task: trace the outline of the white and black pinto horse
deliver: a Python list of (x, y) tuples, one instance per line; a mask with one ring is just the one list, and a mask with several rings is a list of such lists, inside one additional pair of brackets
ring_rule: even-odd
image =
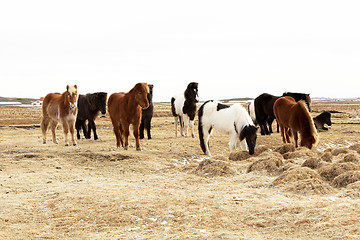
[(179, 118), (180, 122), (180, 130), (181, 136), (184, 136), (184, 128), (186, 132), (185, 135), (188, 136), (188, 130), (190, 125), (191, 133), (193, 138), (195, 137), (194, 128), (194, 121), (196, 114), (196, 104), (199, 100), (198, 93), (198, 83), (192, 82), (188, 84), (187, 88), (184, 93), (185, 94), (180, 94), (172, 97), (171, 102), (172, 113), (174, 117), (175, 123), (175, 136), (177, 136), (178, 120)]
[(254, 125), (252, 120), (246, 109), (238, 103), (231, 106), (225, 105), (218, 102), (210, 101), (206, 101), (200, 108), (198, 114), (199, 119), (198, 128), (200, 141), (200, 145), (204, 153), (211, 157), (209, 149), (209, 138), (213, 130), (214, 129), (227, 134), (230, 136), (230, 140), (229, 144), (231, 153), (235, 150), (237, 140), (239, 137), (241, 149), (246, 150), (248, 149), (250, 155), (254, 154), (254, 149), (255, 149), (257, 134), (256, 136), (257, 129)]

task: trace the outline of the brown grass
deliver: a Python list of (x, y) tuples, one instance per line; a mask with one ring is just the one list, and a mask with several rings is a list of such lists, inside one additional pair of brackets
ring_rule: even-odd
[[(115, 139), (108, 116), (96, 120), (99, 140), (80, 139), (77, 147), (64, 147), (61, 129), (57, 129), (60, 144), (43, 144), (39, 125), (42, 109), (0, 108), (0, 196), (0, 239), (216, 239), (355, 239), (360, 234), (359, 189), (358, 181), (343, 187), (332, 188), (329, 181), (320, 178), (316, 171), (300, 166), (314, 155), (304, 153), (298, 148), (296, 158), (283, 159), (282, 155), (273, 150), (283, 145), (280, 134), (276, 133), (269, 136), (258, 136), (256, 154), (243, 161), (229, 161), (228, 136), (214, 132), (210, 141), (213, 157), (209, 158), (202, 153), (197, 138), (174, 137), (174, 127), (169, 103), (156, 103), (152, 126), (153, 140), (141, 140), (142, 152), (135, 151), (134, 137), (130, 136), (130, 147), (128, 151), (116, 148)], [(326, 149), (336, 150), (353, 143), (348, 152), (334, 156), (328, 151), (334, 162), (343, 160), (346, 155), (356, 151), (355, 147), (359, 140), (360, 124), (346, 124), (350, 122), (357, 122), (356, 117), (360, 115), (360, 102), (315, 103), (311, 106), (315, 114), (324, 110), (336, 110), (342, 113), (333, 113), (333, 125), (329, 131), (319, 133), (320, 143), (316, 148), (320, 153), (316, 158), (323, 159)], [(266, 164), (266, 159), (281, 159), (283, 165), (278, 164), (282, 174), (276, 177), (266, 171), (272, 163)], [(248, 166), (262, 159), (255, 165), (257, 170), (246, 173)], [(280, 182), (275, 187), (273, 182)]]
[(346, 187), (347, 185), (355, 182), (360, 181), (360, 171), (349, 171), (344, 173), (334, 178), (334, 179), (331, 183), (332, 186), (340, 188), (342, 187)]
[(280, 174), (283, 170), (282, 168), (283, 164), (282, 157), (275, 154), (276, 153), (272, 153), (270, 154), (263, 154), (258, 157), (259, 159), (250, 164), (247, 169), (247, 173), (255, 171), (260, 171), (260, 172), (264, 171), (269, 174), (272, 175), (276, 175)]
[(317, 170), (323, 179), (330, 182), (336, 177), (348, 171), (350, 171), (359, 170), (360, 168), (359, 166), (353, 163), (349, 162), (345, 163), (334, 163), (326, 165)]

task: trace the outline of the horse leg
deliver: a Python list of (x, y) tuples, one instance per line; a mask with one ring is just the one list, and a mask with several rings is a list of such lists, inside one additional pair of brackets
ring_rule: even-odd
[(152, 139), (150, 130), (151, 128), (151, 118), (148, 118), (145, 123), (146, 123), (146, 126), (148, 139)]
[(63, 131), (65, 143), (65, 146), (69, 146), (68, 138), (69, 126), (67, 121), (63, 120), (62, 121)]
[(90, 137), (91, 133), (91, 129), (93, 130), (94, 138), (94, 140), (97, 140), (98, 138), (96, 131), (96, 126), (94, 120), (90, 120), (88, 121), (89, 131), (89, 140), (91, 136)]
[[(230, 139), (229, 145), (230, 151), (231, 154), (234, 150), (235, 152), (236, 147), (237, 135), (236, 133), (234, 134), (235, 133), (231, 134)], [(242, 149), (242, 146), (241, 147)]]
[(76, 146), (77, 144), (76, 140), (75, 139), (75, 133), (74, 135), (75, 129), (75, 122), (73, 121), (69, 121), (69, 127), (72, 140), (73, 146)]
[(292, 130), (292, 132), (295, 144), (295, 148), (299, 147), (298, 146), (298, 142), (297, 144), (298, 139), (298, 135), (297, 131)]
[(290, 137), (291, 133), (291, 129), (287, 128), (285, 128), (285, 134), (287, 143), (291, 143)]
[(144, 118), (141, 122), (139, 129), (139, 135), (140, 139), (144, 139), (144, 134), (145, 124), (145, 120)]
[(58, 144), (58, 142), (56, 138), (56, 130), (58, 123), (58, 122), (53, 120), (50, 122), (50, 126), (52, 133), (52, 137), (53, 143)]
[(46, 134), (50, 121), (50, 119), (49, 118), (44, 116), (41, 121), (41, 127), (43, 138), (43, 144), (46, 144)]
[(178, 120), (179, 116), (175, 116), (174, 118), (175, 132), (175, 137), (177, 137), (177, 132), (178, 124)]
[(135, 138), (136, 142), (136, 149), (137, 151), (141, 151), (140, 143), (139, 138), (139, 124), (133, 124), (133, 134)]
[(122, 137), (124, 137), (124, 143), (122, 144), (125, 150), (128, 150), (129, 143), (128, 140), (130, 134), (129, 129), (129, 123), (125, 123), (124, 125), (122, 122), (121, 127), (121, 140), (122, 142)]
[(190, 120), (190, 126), (192, 138), (195, 138), (194, 125), (194, 120)]
[(283, 142), (284, 143), (286, 143), (285, 136), (285, 127), (281, 125), (280, 126), (281, 134)]
[(181, 136), (184, 136), (184, 132), (183, 134), (184, 128), (184, 117), (179, 116), (180, 128), (180, 132)]
[(184, 124), (185, 132), (185, 137), (189, 136), (188, 135), (189, 125), (189, 121), (190, 121), (188, 116), (186, 115), (184, 115), (184, 120), (183, 118), (184, 122), (183, 120)]
[(267, 121), (269, 128), (269, 136), (272, 132), (273, 134), (272, 125), (274, 119), (270, 118), (269, 117)]
[(81, 124), (79, 119), (76, 119), (75, 126), (77, 133), (77, 139), (80, 139), (80, 134)]
[(211, 156), (211, 154), (209, 148), (209, 139), (212, 131), (210, 130), (212, 129), (207, 129), (206, 132), (204, 128), (203, 135), (203, 139), (205, 147), (205, 154), (209, 156), (210, 158)]
[(117, 147), (120, 147), (120, 142), (121, 140), (121, 145), (123, 145), (122, 143), (120, 131), (120, 124), (115, 121), (116, 120), (111, 119), (113, 126), (113, 130), (116, 137), (116, 143)]

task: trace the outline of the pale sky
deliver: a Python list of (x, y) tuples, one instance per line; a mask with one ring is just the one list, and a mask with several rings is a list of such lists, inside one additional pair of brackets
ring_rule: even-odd
[(188, 83), (194, 81), (199, 82), (199, 96), (201, 100), (241, 97), (255, 97), (264, 92), (279, 95), (286, 91), (310, 93), (312, 97), (360, 97), (360, 1), (288, 1), (169, 1), (75, 1), (44, 1), (13, 0), (0, 2), (0, 96), (11, 97), (31, 97), (38, 98), (50, 92), (63, 92), (67, 84), (77, 84), (80, 94), (100, 91), (113, 92), (128, 91), (138, 82), (154, 83), (154, 101), (169, 101), (174, 94), (184, 91)]

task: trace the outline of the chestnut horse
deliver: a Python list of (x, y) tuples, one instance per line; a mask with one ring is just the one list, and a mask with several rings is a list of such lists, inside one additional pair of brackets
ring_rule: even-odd
[(290, 135), (293, 135), (295, 146), (298, 147), (297, 141), (298, 139), (298, 131), (300, 135), (300, 146), (304, 146), (310, 149), (318, 143), (318, 135), (314, 125), (313, 119), (311, 117), (305, 105), (302, 101), (296, 102), (294, 98), (287, 96), (285, 97), (281, 97), (275, 101), (273, 109), (276, 118), (281, 130), (282, 138), (284, 143), (290, 143)]
[(69, 129), (70, 130), (73, 146), (77, 145), (74, 136), (75, 122), (78, 110), (76, 106), (77, 98), (77, 85), (67, 85), (65, 92), (61, 94), (59, 93), (50, 93), (46, 95), (43, 101), (42, 110), (43, 114), (41, 122), (41, 127), (43, 138), (43, 143), (46, 144), (46, 134), (49, 124), (52, 131), (52, 138), (53, 142), (57, 144), (56, 135), (56, 128), (60, 120), (63, 127), (63, 131), (65, 140), (65, 146), (69, 146), (68, 136)]
[(129, 129), (131, 123), (133, 126), (133, 133), (136, 140), (136, 150), (140, 151), (141, 149), (139, 139), (139, 128), (141, 121), (142, 113), (142, 109), (145, 109), (149, 107), (149, 102), (147, 96), (149, 92), (149, 86), (145, 83), (137, 83), (129, 92), (125, 93), (114, 93), (109, 97), (108, 102), (108, 111), (113, 125), (113, 129), (116, 137), (117, 147), (120, 147), (120, 142), (122, 147), (127, 151), (129, 143), (128, 145)]

